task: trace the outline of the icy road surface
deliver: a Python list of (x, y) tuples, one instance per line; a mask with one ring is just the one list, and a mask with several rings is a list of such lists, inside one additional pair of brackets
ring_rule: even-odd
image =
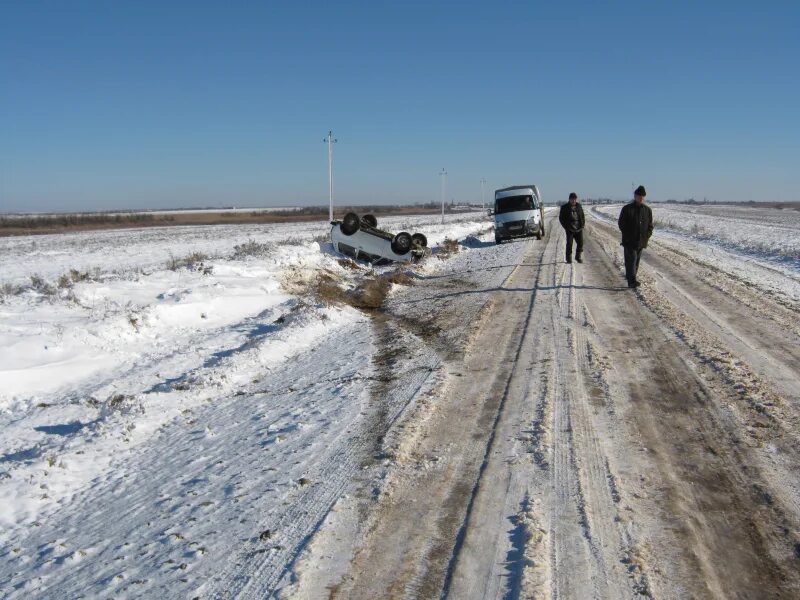
[[(781, 239), (767, 243), (733, 234), (772, 216), (738, 211), (710, 236), (705, 215), (673, 206), (643, 258), (640, 290), (627, 290), (622, 275), (614, 206), (590, 210), (584, 264), (563, 264), (563, 233), (549, 210), (546, 239), (494, 245), (486, 218), (468, 214), (439, 227), (414, 216), (383, 223), (390, 229), (422, 230), (436, 246), (432, 259), (410, 268), (369, 271), (325, 253), (324, 227), (266, 226), (83, 234), (2, 240), (3, 302), (0, 306), (0, 596), (12, 598), (230, 598), (791, 598), (800, 596), (800, 274), (794, 252), (800, 223), (783, 210)], [(376, 304), (366, 291), (388, 276), (394, 282)], [(182, 267), (175, 262), (191, 253), (205, 254)]]

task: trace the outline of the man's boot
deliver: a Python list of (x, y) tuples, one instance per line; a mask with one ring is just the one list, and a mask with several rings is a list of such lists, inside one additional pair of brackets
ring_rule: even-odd
[(578, 253), (575, 258), (578, 263), (582, 263), (582, 257), (580, 253)]

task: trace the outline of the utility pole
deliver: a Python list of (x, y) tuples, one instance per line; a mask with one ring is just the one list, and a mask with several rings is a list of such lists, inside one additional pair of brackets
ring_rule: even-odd
[(332, 145), (338, 141), (332, 137), (332, 131), (329, 130), (327, 137), (323, 141), (328, 144), (328, 160), (329, 182), (329, 221), (333, 221), (333, 196), (332, 173), (332, 166), (333, 156)]
[(446, 181), (447, 173), (444, 167), (439, 174), (441, 179), (441, 223), (444, 224), (445, 199), (446, 191)]
[(484, 177), (480, 180), (481, 186), (481, 196), (482, 210), (486, 211), (485, 210), (485, 200), (484, 189), (486, 181)]

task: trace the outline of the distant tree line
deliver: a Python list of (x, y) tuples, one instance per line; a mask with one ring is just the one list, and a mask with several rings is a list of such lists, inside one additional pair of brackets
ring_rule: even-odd
[(695, 198), (691, 198), (680, 200), (670, 198), (664, 201), (665, 203), (672, 204), (684, 204), (697, 205), (714, 204), (718, 204), (718, 201), (714, 200), (707, 200), (705, 197), (701, 200), (696, 200)]
[[(681, 200), (671, 198), (669, 199), (656, 201), (656, 202), (670, 204), (688, 204), (692, 205), (721, 204), (725, 204), (727, 203), (704, 198), (699, 200), (692, 198)], [(609, 204), (629, 201), (628, 199), (624, 200), (605, 198), (587, 198), (580, 201), (584, 204)], [(753, 201), (749, 201), (748, 202), (744, 202), (741, 204), (757, 204)]]
[(128, 223), (150, 223), (158, 221), (173, 221), (174, 217), (170, 215), (156, 215), (144, 213), (132, 213), (130, 214), (73, 214), (55, 215), (0, 217), (0, 228), (19, 228), (30, 229), (95, 225), (119, 224)]
[[(406, 211), (410, 209), (431, 210), (441, 210), (441, 202), (429, 202), (427, 203), (380, 205), (340, 205), (334, 206), (335, 213), (340, 214), (351, 211), (360, 214), (379, 214), (394, 213), (400, 211)], [(280, 217), (305, 216), (327, 215), (330, 208), (326, 205), (282, 209), (266, 211), (252, 211), (250, 215), (255, 216), (262, 214), (267, 214)], [(460, 206), (451, 201), (445, 204), (445, 211), (454, 210)]]

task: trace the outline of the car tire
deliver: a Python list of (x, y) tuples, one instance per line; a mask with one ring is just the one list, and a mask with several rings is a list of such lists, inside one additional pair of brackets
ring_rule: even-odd
[(360, 226), (360, 222), (359, 218), (356, 214), (351, 212), (346, 214), (342, 220), (340, 227), (342, 234), (349, 236), (355, 234), (359, 230)]
[(361, 220), (368, 225), (374, 228), (377, 228), (377, 220), (375, 216), (370, 214), (363, 216)]
[(425, 235), (420, 233), (416, 233), (411, 236), (412, 242), (412, 246), (418, 246), (422, 248), (427, 247), (427, 239)]
[(541, 240), (543, 236), (543, 229), (540, 223), (540, 226), (535, 235), (535, 236), (537, 240)]
[(499, 245), (500, 244), (502, 244), (503, 240), (502, 238), (496, 235), (495, 236), (495, 243)]
[(412, 244), (412, 236), (406, 232), (400, 232), (391, 240), (391, 250), (398, 255), (405, 255), (411, 250)]

